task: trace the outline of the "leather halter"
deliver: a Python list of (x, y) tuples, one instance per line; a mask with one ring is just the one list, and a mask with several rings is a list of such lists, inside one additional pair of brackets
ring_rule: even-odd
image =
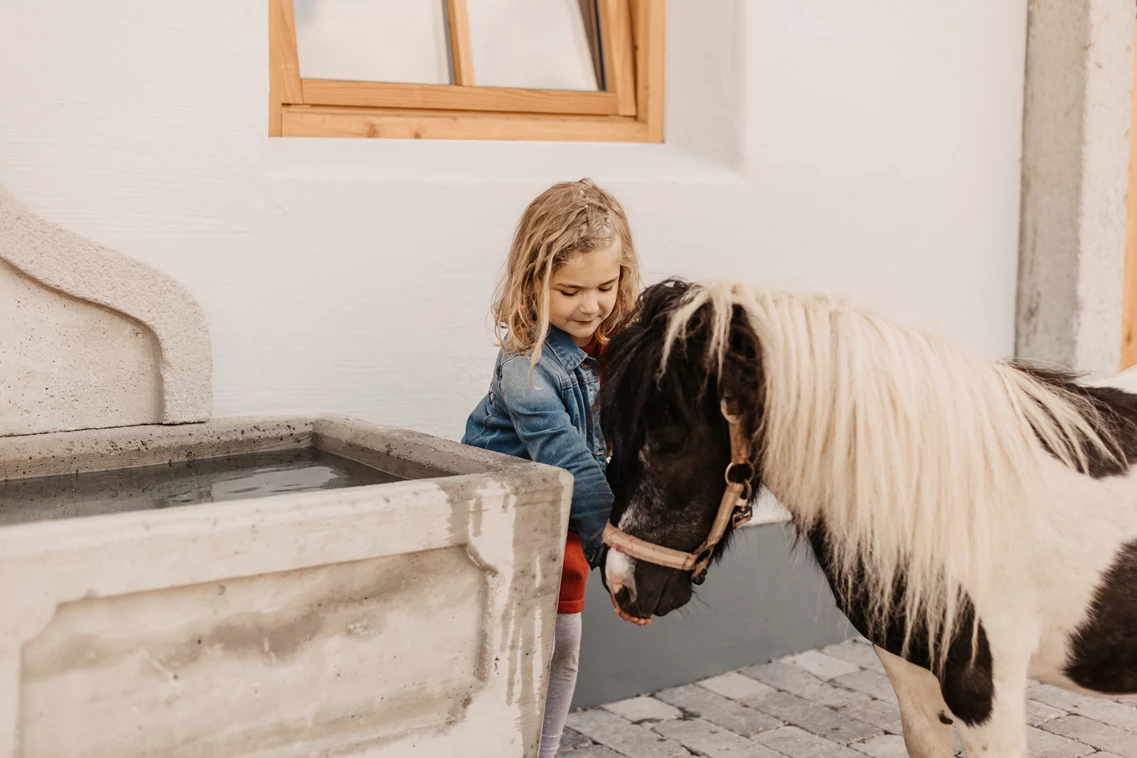
[(750, 481), (753, 477), (750, 441), (742, 427), (740, 415), (729, 413), (725, 398), (720, 409), (729, 426), (731, 454), (731, 460), (724, 473), (726, 487), (709, 534), (700, 546), (690, 553), (669, 548), (631, 536), (609, 523), (602, 532), (602, 541), (612, 549), (636, 559), (673, 569), (692, 572), (692, 582), (702, 584), (715, 547), (721, 540), (729, 523), (738, 528), (750, 521), (752, 514), (750, 502), (752, 494)]

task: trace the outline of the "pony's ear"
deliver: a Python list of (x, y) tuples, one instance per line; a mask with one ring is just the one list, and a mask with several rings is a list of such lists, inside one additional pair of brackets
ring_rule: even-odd
[(650, 325), (658, 318), (669, 318), (681, 304), (684, 298), (695, 285), (681, 278), (673, 277), (649, 286), (639, 296), (637, 311), (638, 320), (645, 325)]
[(731, 321), (729, 349), (723, 363), (720, 389), (724, 400), (732, 413), (751, 417), (753, 423), (761, 406), (762, 374), (760, 359), (761, 350), (758, 338), (750, 324), (745, 310), (740, 306), (734, 306)]

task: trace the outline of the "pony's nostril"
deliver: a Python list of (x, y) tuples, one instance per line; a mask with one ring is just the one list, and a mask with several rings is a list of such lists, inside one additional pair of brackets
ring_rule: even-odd
[(619, 606), (623, 608), (630, 604), (633, 598), (629, 589), (625, 586), (621, 586), (615, 591), (614, 598)]

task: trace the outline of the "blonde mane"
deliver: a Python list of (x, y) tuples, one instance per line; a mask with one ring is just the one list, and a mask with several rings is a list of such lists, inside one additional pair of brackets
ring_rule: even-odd
[[(1038, 507), (1044, 480), (1042, 469), (1051, 454), (1076, 471), (1086, 471), (1090, 454), (1121, 457), (1116, 441), (1104, 438), (1095, 408), (1083, 396), (1063, 392), (1006, 363), (977, 359), (939, 338), (859, 310), (843, 300), (827, 296), (801, 296), (731, 281), (692, 288), (669, 321), (662, 370), (675, 343), (685, 339), (694, 316), (710, 307), (710, 370), (721, 375), (736, 306), (741, 309), (756, 338), (762, 371), (756, 369), (752, 399), (764, 398), (760, 427), (754, 431), (764, 483), (805, 531), (824, 521), (838, 590), (871, 598), (868, 624), (880, 630), (897, 611), (906, 614), (905, 647), (917, 625), (926, 625), (930, 651), (938, 649), (940, 665), (950, 640), (960, 625), (962, 589), (988, 579), (992, 555)], [(905, 582), (903, 598), (893, 601), (896, 580)]]

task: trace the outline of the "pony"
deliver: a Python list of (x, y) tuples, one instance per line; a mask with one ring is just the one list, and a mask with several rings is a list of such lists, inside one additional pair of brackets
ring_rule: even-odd
[(906, 749), (919, 758), (952, 758), (954, 725), (969, 756), (1026, 756), (1026, 689), (1030, 678), (1078, 692), (1115, 697), (1137, 693), (1137, 396), (1132, 374), (1110, 383), (1093, 383), (1067, 372), (972, 356), (938, 336), (898, 324), (834, 296), (797, 294), (731, 281), (701, 284), (672, 279), (646, 288), (628, 324), (608, 343), (600, 361), (603, 382), (598, 401), (606, 438), (615, 445), (614, 508), (604, 539), (608, 546), (601, 575), (615, 605), (631, 616), (665, 615), (687, 603), (764, 488), (788, 510), (798, 546), (811, 551), (849, 623), (873, 644), (897, 695)]

